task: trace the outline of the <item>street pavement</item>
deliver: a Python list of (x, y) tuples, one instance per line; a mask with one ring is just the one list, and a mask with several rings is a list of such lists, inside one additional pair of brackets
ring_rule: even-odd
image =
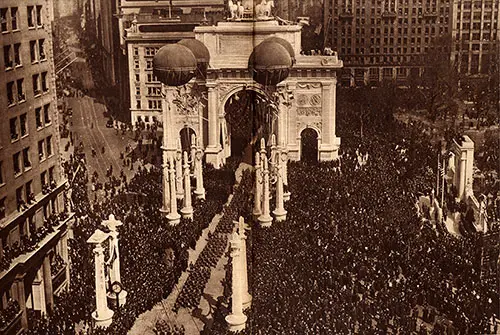
[[(88, 96), (79, 98), (75, 97), (67, 98), (68, 107), (73, 108), (73, 113), (70, 129), (73, 133), (73, 141), (76, 149), (82, 142), (90, 177), (96, 170), (99, 175), (99, 181), (104, 183), (106, 172), (112, 165), (114, 175), (118, 177), (123, 168), (128, 180), (133, 176), (134, 171), (124, 167), (120, 155), (121, 152), (125, 153), (125, 147), (129, 144), (132, 148), (136, 147), (133, 138), (133, 133), (127, 131), (123, 136), (121, 131), (113, 128), (107, 128), (106, 123), (109, 118), (105, 116), (106, 110), (105, 105)], [(94, 148), (96, 153), (95, 158), (92, 154), (92, 148)], [(104, 153), (101, 151), (104, 147)]]

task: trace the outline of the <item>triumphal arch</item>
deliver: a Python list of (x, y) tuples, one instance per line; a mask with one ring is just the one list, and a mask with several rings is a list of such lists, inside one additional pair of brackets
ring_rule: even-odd
[[(237, 150), (244, 150), (260, 142), (260, 137), (264, 137), (267, 143), (272, 133), (276, 139), (276, 145), (287, 151), (290, 160), (300, 160), (303, 155), (305, 134), (312, 134), (315, 154), (320, 161), (337, 159), (340, 140), (336, 135), (336, 94), (337, 72), (342, 66), (342, 61), (338, 59), (337, 54), (330, 50), (317, 52), (313, 55), (303, 55), (301, 48), (301, 25), (279, 21), (271, 17), (270, 9), (254, 7), (254, 12), (235, 4), (236, 8), (230, 8), (231, 18), (214, 26), (199, 26), (195, 28), (195, 41), (184, 40), (174, 45), (169, 45), (159, 50), (154, 59), (154, 72), (163, 84), (162, 89), (165, 102), (163, 106), (163, 124), (167, 125), (164, 132), (164, 151), (174, 154), (180, 142), (186, 142), (194, 132), (204, 148), (206, 161), (219, 168)], [(242, 133), (241, 129), (248, 129), (248, 136)], [(238, 148), (234, 142), (243, 142)]]

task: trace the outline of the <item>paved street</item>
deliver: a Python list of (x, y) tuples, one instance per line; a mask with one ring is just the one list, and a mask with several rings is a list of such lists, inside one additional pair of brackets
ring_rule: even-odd
[[(106, 111), (106, 106), (94, 100), (93, 98), (85, 96), (81, 98), (67, 98), (68, 106), (73, 109), (72, 124), (71, 130), (73, 133), (73, 139), (75, 147), (83, 143), (88, 168), (91, 176), (97, 170), (100, 182), (104, 182), (104, 178), (107, 170), (112, 166), (114, 174), (118, 175), (120, 171), (124, 168), (120, 155), (121, 152), (125, 153), (125, 148), (128, 143), (134, 148), (133, 134), (127, 131), (123, 136), (121, 132), (113, 128), (107, 128), (106, 123), (108, 119), (105, 115)], [(129, 179), (133, 174), (129, 167), (123, 170)], [(94, 148), (96, 153), (95, 158), (92, 154), (92, 148)], [(102, 150), (104, 147), (104, 154)]]

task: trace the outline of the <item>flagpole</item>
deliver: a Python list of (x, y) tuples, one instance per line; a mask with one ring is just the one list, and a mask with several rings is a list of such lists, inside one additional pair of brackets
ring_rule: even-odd
[(444, 191), (445, 185), (445, 156), (443, 156), (442, 171), (442, 181), (441, 198), (441, 208), (443, 208), (444, 204), (444, 199), (445, 189)]
[(437, 162), (437, 171), (436, 176), (437, 174), (436, 191), (436, 198), (439, 194), (440, 182), (439, 176), (441, 172), (440, 161), (440, 154), (438, 151)]

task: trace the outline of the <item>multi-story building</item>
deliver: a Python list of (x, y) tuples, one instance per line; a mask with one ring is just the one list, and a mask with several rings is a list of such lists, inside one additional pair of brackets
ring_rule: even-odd
[(453, 42), (452, 59), (456, 61), (461, 73), (473, 76), (487, 75), (490, 71), (490, 67), (493, 57), (500, 57), (499, 49), (500, 41), (500, 2), (497, 0), (454, 0), (452, 6), (453, 6), (452, 25), (452, 34)]
[(119, 20), (121, 47), (126, 58), (125, 65), (122, 69), (122, 81), (127, 83), (127, 87), (122, 87), (122, 92), (126, 92), (128, 96), (121, 99), (129, 102), (132, 125), (138, 122), (153, 123), (157, 120), (161, 121), (162, 102), (161, 93), (161, 84), (153, 74), (153, 57), (159, 48), (168, 43), (175, 43), (182, 39), (189, 38), (194, 38), (194, 27), (203, 24), (213, 24), (222, 19), (227, 5), (224, 0), (203, 0), (199, 1), (185, 0), (133, 1), (127, 0), (121, 0)]
[[(452, 8), (450, 0), (326, 0), (324, 4), (325, 45), (337, 50), (340, 58), (344, 60), (345, 71), (340, 81), (348, 84), (374, 83), (385, 79), (401, 81), (405, 81), (408, 76), (420, 76), (425, 66), (425, 57), (429, 50), (435, 47), (436, 40), (442, 41), (444, 37), (449, 36), (451, 32), (452, 17), (451, 12)], [(449, 45), (442, 45), (443, 48), (449, 48)]]
[(72, 216), (67, 213), (64, 194), (67, 182), (63, 177), (59, 152), (60, 146), (52, 41), (53, 0), (1, 0), (0, 5), (0, 46), (2, 55), (0, 59), (0, 103), (2, 114), (0, 127), (0, 333), (13, 334), (18, 329), (27, 327), (29, 312), (44, 313), (53, 305), (54, 295), (69, 285), (69, 271), (67, 247), (67, 225)]

